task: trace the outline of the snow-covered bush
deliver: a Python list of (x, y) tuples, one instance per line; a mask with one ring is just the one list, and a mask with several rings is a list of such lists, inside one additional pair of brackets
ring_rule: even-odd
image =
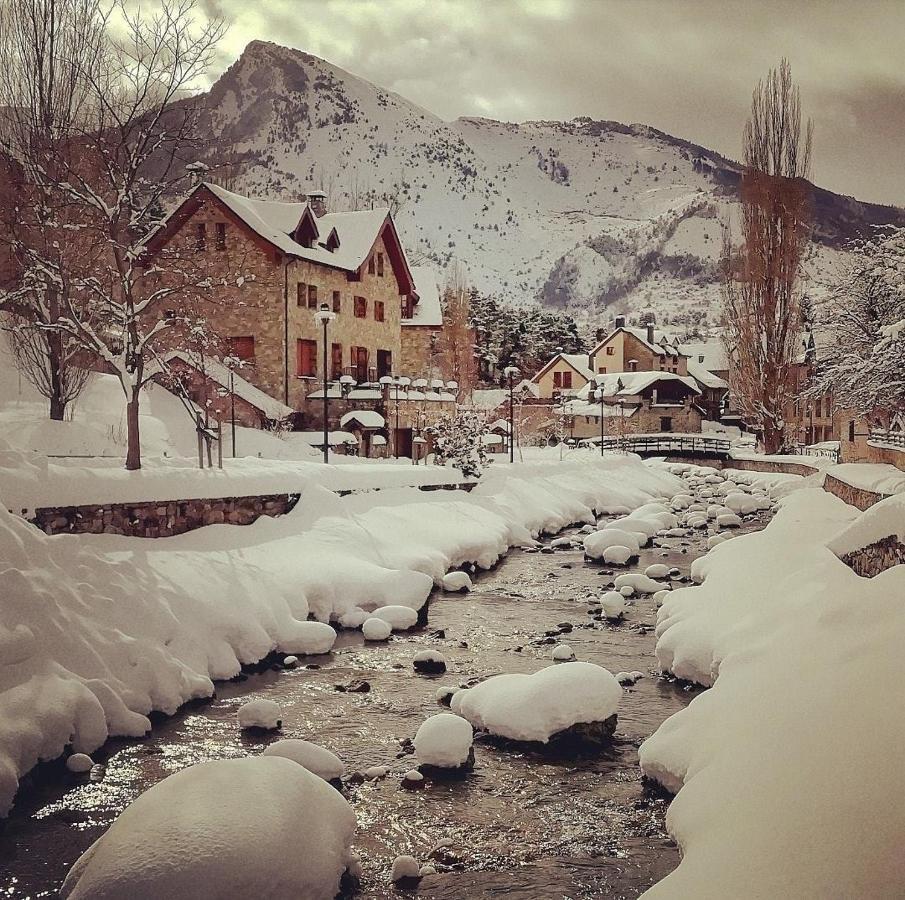
[(457, 469), (467, 478), (478, 478), (488, 463), (488, 455), (483, 439), (488, 432), (486, 418), (474, 411), (460, 410), (456, 414), (442, 418), (428, 429), (433, 438), (435, 462), (440, 465), (448, 464)]

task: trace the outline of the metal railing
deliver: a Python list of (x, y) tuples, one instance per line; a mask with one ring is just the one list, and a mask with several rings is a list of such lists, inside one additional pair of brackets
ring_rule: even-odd
[[(667, 455), (681, 453), (728, 456), (731, 445), (730, 439), (692, 435), (649, 435), (604, 436), (603, 443), (603, 450), (621, 450), (642, 455), (648, 454)], [(600, 447), (600, 438), (586, 439), (589, 443), (593, 440), (594, 446)]]

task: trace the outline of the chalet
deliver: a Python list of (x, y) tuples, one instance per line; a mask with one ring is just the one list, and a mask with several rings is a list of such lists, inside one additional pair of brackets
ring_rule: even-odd
[(588, 384), (593, 377), (593, 371), (590, 367), (588, 356), (584, 354), (568, 354), (559, 352), (532, 378), (532, 382), (538, 386), (538, 398), (548, 401), (561, 395), (573, 395)]
[(641, 328), (626, 326), (624, 317), (616, 317), (614, 330), (600, 341), (590, 353), (587, 364), (595, 375), (607, 375), (615, 372), (662, 371), (684, 376), (688, 374), (686, 358), (673, 338), (658, 330), (651, 324)]
[[(692, 378), (669, 372), (644, 371), (599, 375), (578, 393), (578, 397), (564, 404), (564, 411), (569, 420), (569, 432), (577, 439), (600, 436), (602, 417), (604, 418), (604, 434), (635, 433), (697, 433), (701, 431), (702, 411), (696, 402), (701, 392)], [(603, 393), (602, 400), (595, 397), (598, 387)]]
[[(424, 272), (420, 286), (425, 292), (425, 307), (391, 214), (387, 208), (337, 213), (327, 212), (324, 193), (311, 191), (304, 202), (283, 202), (242, 196), (214, 184), (202, 183), (177, 207), (148, 242), (149, 260), (166, 247), (198, 261), (219, 286), (205, 313), (225, 343), (224, 353), (240, 360), (244, 380), (297, 413), (296, 425), (316, 428), (308, 398), (321, 387), (324, 375), (324, 332), (313, 316), (324, 303), (336, 316), (327, 328), (326, 376), (330, 382), (374, 386), (384, 376), (399, 375), (404, 359), (412, 366), (422, 360), (420, 328), (436, 333), (443, 327), (437, 292)], [(418, 336), (416, 349), (406, 352), (407, 333)]]

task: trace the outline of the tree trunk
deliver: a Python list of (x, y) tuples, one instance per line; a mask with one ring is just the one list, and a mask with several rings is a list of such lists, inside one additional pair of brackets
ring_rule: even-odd
[(125, 467), (128, 470), (137, 470), (141, 468), (141, 457), (139, 423), (139, 399), (137, 390), (133, 392), (132, 398), (127, 404), (127, 451)]
[[(63, 421), (66, 403), (63, 396), (62, 374), (63, 362), (63, 335), (57, 331), (46, 331), (47, 362), (49, 373), (48, 384), (49, 388), (50, 416), (52, 420)], [(51, 298), (51, 321), (56, 322), (59, 318), (58, 302)]]

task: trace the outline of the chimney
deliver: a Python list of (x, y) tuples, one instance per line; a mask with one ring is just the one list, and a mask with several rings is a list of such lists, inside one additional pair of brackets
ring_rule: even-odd
[(624, 328), (626, 320), (624, 316), (616, 316), (614, 323), (614, 328), (618, 329), (619, 328)]
[(647, 342), (650, 344), (654, 344), (654, 333), (655, 331), (653, 323), (647, 323)]
[(607, 329), (603, 328), (597, 328), (595, 332), (595, 338), (598, 343), (602, 341), (606, 338), (607, 334)]
[(316, 217), (321, 217), (327, 212), (326, 203), (326, 193), (319, 190), (313, 190), (308, 193), (306, 198), (309, 206)]

